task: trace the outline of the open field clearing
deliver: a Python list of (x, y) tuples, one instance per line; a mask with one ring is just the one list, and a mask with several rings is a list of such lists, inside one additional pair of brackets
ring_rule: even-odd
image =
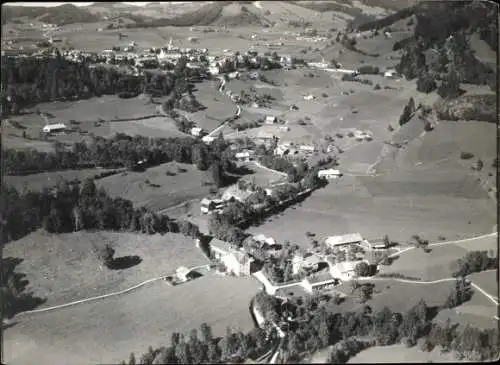
[[(14, 149), (18, 150), (27, 149), (35, 149), (41, 152), (47, 152), (49, 153), (54, 151), (54, 147), (52, 142), (37, 140), (30, 140), (15, 136), (6, 133), (2, 138), (2, 142), (4, 149)], [(18, 129), (16, 135), (21, 135), (22, 131), (21, 133)]]
[(20, 190), (26, 186), (31, 190), (37, 190), (39, 191), (46, 187), (48, 188), (56, 186), (60, 181), (64, 180), (71, 181), (77, 179), (83, 181), (87, 178), (93, 178), (98, 174), (114, 170), (108, 169), (99, 169), (68, 170), (51, 172), (38, 173), (22, 176), (5, 176), (5, 184), (13, 186), (17, 189)]
[[(497, 273), (494, 271), (489, 271), (485, 272), (474, 273), (469, 275), (469, 279), (475, 284), (479, 286), (479, 287), (490, 295), (494, 297), (498, 298), (499, 286), (497, 279)], [(489, 302), (493, 305), (493, 302)]]
[[(41, 307), (63, 304), (72, 301), (122, 290), (154, 277), (171, 274), (180, 266), (190, 267), (209, 263), (196, 246), (193, 240), (178, 234), (155, 235), (151, 236), (128, 233), (102, 232), (77, 232), (69, 234), (49, 234), (41, 230), (4, 246), (3, 257), (18, 257), (25, 260), (15, 270), (25, 274), (29, 284), (27, 290), (32, 290), (35, 295), (48, 299)], [(116, 249), (115, 258), (137, 255), (143, 260), (138, 265), (122, 270), (99, 269), (100, 264), (93, 252), (93, 244), (100, 246), (108, 243)]]
[(451, 354), (447, 353), (442, 354), (440, 349), (436, 348), (429, 352), (420, 351), (419, 345), (408, 349), (404, 344), (395, 344), (397, 345), (385, 346), (380, 346), (374, 347), (364, 350), (347, 361), (347, 363), (357, 364), (358, 363), (418, 363), (431, 362), (442, 363), (440, 362), (452, 363), (461, 362), (454, 358)]
[(141, 355), (150, 344), (155, 348), (169, 343), (172, 331), (187, 332), (205, 322), (211, 325), (215, 336), (223, 336), (227, 326), (245, 331), (251, 330), (253, 326), (248, 307), (249, 301), (259, 288), (258, 282), (249, 278), (220, 277), (210, 274), (178, 286), (172, 287), (162, 281), (151, 284), (125, 295), (45, 313), (34, 315), (20, 319), (19, 323), (4, 332), (4, 353), (6, 362), (10, 364), (23, 364), (32, 363), (36, 357), (38, 364), (68, 363), (75, 364), (102, 363), (115, 363), (128, 358), (130, 351)]
[[(496, 221), (496, 211), (489, 198), (478, 199), (473, 191), (455, 192), (458, 197), (443, 191), (444, 187), (439, 182), (431, 183), (432, 179), (425, 171), (419, 175), (413, 174), (407, 178), (406, 182), (395, 180), (391, 187), (387, 177), (358, 178), (351, 176), (345, 176), (314, 192), (303, 202), (287, 209), (278, 216), (272, 217), (258, 228), (249, 228), (250, 233), (255, 230), (270, 235), (280, 242), (285, 240), (309, 247), (309, 242), (304, 233), (308, 231), (316, 233), (317, 240), (321, 241), (328, 236), (352, 232), (358, 232), (368, 239), (378, 239), (387, 234), (395, 241), (406, 242), (415, 233), (432, 242), (437, 242), (439, 236), (444, 236), (448, 240), (466, 238), (476, 235), (490, 233)], [(415, 189), (410, 197), (406, 184), (414, 185)], [(373, 197), (370, 190), (378, 194)], [(375, 185), (382, 190), (376, 191)], [(401, 188), (402, 194), (397, 190)]]
[(272, 170), (261, 167), (255, 164), (250, 162), (242, 164), (248, 169), (253, 172), (247, 175), (244, 175), (241, 179), (246, 181), (250, 181), (254, 183), (258, 186), (267, 186), (272, 183), (287, 182), (287, 177), (280, 174)]
[[(190, 199), (201, 198), (208, 194), (210, 187), (201, 185), (206, 172), (197, 170), (194, 165), (180, 164), (173, 162), (164, 164), (149, 168), (143, 172), (136, 172), (128, 171), (124, 174), (120, 174), (101, 179), (97, 183), (98, 187), (104, 187), (107, 192), (113, 196), (117, 196), (131, 200), (135, 206), (144, 206), (150, 209), (157, 210), (162, 210)], [(169, 176), (166, 172), (175, 173), (175, 176)], [(179, 168), (185, 169), (185, 172), (179, 172)]]
[(179, 131), (175, 125), (175, 122), (169, 118), (161, 116), (152, 118), (135, 120), (136, 121), (118, 122), (107, 122), (98, 127), (92, 127), (91, 132), (97, 135), (109, 138), (117, 133), (124, 133), (132, 136), (137, 135), (156, 138), (185, 137), (187, 135)]
[(194, 121), (200, 127), (209, 132), (213, 130), (219, 126), (223, 120), (234, 115), (237, 111), (236, 105), (231, 100), (228, 96), (219, 93), (217, 88), (219, 81), (211, 81), (205, 82), (196, 85), (197, 91), (195, 94), (197, 100), (208, 109), (189, 114), (190, 119)]
[(498, 236), (494, 236), (490, 237), (485, 237), (476, 239), (472, 245), (470, 242), (460, 242), (456, 243), (456, 245), (465, 249), (469, 251), (474, 251), (478, 250), (482, 251), (487, 250), (487, 251), (492, 250), (495, 252), (499, 251), (498, 250)]
[[(462, 258), (468, 252), (464, 249), (459, 247), (454, 244), (431, 247), (432, 251), (426, 254), (422, 249), (413, 249), (407, 252), (402, 253), (390, 266), (381, 266), (380, 273), (398, 273), (413, 277), (418, 277), (425, 281), (437, 280), (452, 277), (452, 270), (450, 265), (458, 259)], [(469, 244), (473, 247), (473, 241)]]

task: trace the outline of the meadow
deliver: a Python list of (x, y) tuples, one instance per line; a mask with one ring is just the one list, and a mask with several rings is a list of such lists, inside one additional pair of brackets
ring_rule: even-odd
[(117, 196), (131, 200), (135, 206), (144, 206), (153, 210), (160, 211), (188, 200), (196, 198), (200, 199), (209, 193), (210, 187), (202, 184), (205, 178), (206, 172), (197, 170), (194, 165), (182, 164), (174, 162), (170, 162), (149, 168), (143, 172), (137, 172), (129, 171), (116, 175), (101, 179), (97, 181), (97, 186), (102, 187), (112, 196)]
[(31, 315), (20, 318), (18, 323), (4, 331), (4, 360), (10, 364), (26, 364), (36, 357), (38, 364), (68, 363), (75, 364), (102, 363), (117, 363), (122, 360), (127, 360), (131, 351), (138, 356), (146, 350), (149, 345), (155, 348), (169, 343), (172, 332), (176, 331), (188, 334), (189, 329), (198, 329), (201, 323), (205, 322), (211, 325), (215, 336), (223, 336), (227, 327), (249, 331), (254, 327), (249, 311), (249, 300), (258, 291), (259, 283), (252, 278), (243, 278), (221, 277), (214, 274), (209, 274), (173, 288), (161, 280), (124, 295), (110, 298), (53, 311)]
[[(142, 235), (130, 233), (104, 232), (89, 232), (83, 231), (65, 234), (51, 234), (40, 230), (8, 244), (3, 249), (3, 257), (16, 257), (24, 260), (17, 266), (16, 271), (26, 274), (26, 278), (29, 282), (27, 289), (33, 291), (34, 295), (48, 299), (41, 307), (63, 304), (72, 301), (122, 290), (154, 277), (173, 274), (179, 266), (194, 267), (209, 262), (195, 246), (194, 241), (179, 234), (168, 233), (164, 235)], [(100, 269), (100, 263), (93, 251), (94, 246), (101, 247), (108, 243), (116, 250), (115, 258), (138, 255), (142, 261), (138, 264), (123, 270)]]

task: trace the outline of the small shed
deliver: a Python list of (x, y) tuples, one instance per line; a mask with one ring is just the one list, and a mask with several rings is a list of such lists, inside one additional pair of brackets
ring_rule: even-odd
[(271, 125), (277, 123), (277, 117), (275, 116), (266, 116), (265, 123), (266, 124)]

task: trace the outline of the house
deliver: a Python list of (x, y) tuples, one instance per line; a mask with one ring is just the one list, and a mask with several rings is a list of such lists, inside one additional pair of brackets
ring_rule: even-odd
[(187, 268), (183, 266), (179, 266), (181, 267), (177, 268), (176, 273), (177, 278), (182, 282), (188, 281), (189, 279), (188, 275), (189, 277), (190, 270)]
[(345, 262), (340, 262), (330, 267), (330, 272), (331, 276), (340, 280), (344, 281), (348, 281), (353, 279), (356, 277), (355, 268), (361, 261), (343, 261)]
[(309, 100), (313, 100), (316, 98), (312, 95), (311, 94), (307, 95), (303, 97), (305, 99), (303, 100), (311, 101)]
[(229, 79), (238, 79), (240, 77), (240, 73), (237, 71), (236, 71), (229, 73), (228, 76)]
[(237, 152), (235, 155), (236, 160), (240, 162), (248, 162), (254, 159), (255, 152), (251, 150), (244, 150), (246, 151)]
[(342, 175), (339, 170), (333, 169), (324, 169), (326, 170), (322, 170), (318, 171), (318, 176), (319, 178), (334, 179), (339, 177), (342, 176)]
[(316, 151), (316, 147), (312, 145), (301, 145), (299, 148), (299, 150), (303, 152), (307, 152), (312, 153)]
[(209, 73), (214, 76), (219, 74), (220, 70), (221, 69), (217, 66), (210, 66), (208, 69)]
[(215, 137), (209, 136), (208, 135), (203, 137), (202, 136), (202, 141), (207, 144), (208, 144), (212, 143), (215, 139)]
[(396, 70), (392, 69), (391, 69), (384, 71), (384, 77), (389, 78), (393, 78), (397, 77), (397, 73)]
[(318, 291), (322, 289), (330, 288), (335, 286), (339, 283), (339, 279), (331, 275), (328, 271), (324, 271), (314, 276), (306, 278), (301, 282), (301, 286), (309, 293), (311, 294)]
[(275, 154), (273, 155), (282, 156), (288, 153), (290, 148), (284, 145), (279, 145), (275, 148), (274, 153)]
[(364, 239), (361, 244), (364, 248), (371, 250), (387, 249), (389, 247), (387, 243), (383, 240), (374, 242), (373, 243), (368, 241), (369, 240)]
[(265, 120), (265, 124), (271, 125), (276, 123), (277, 121), (277, 117), (275, 116), (266, 116)]
[(352, 245), (356, 244), (360, 244), (364, 241), (363, 240), (362, 236), (358, 233), (351, 233), (353, 234), (348, 234), (336, 236), (331, 236), (326, 239), (325, 242), (326, 245), (331, 248), (337, 248), (344, 249)]
[(223, 263), (226, 268), (227, 272), (233, 274), (237, 276), (249, 276), (255, 269), (255, 260), (247, 255), (243, 250), (232, 250), (226, 255), (221, 258), (221, 262)]
[(49, 133), (62, 132), (66, 130), (67, 128), (65, 124), (61, 123), (58, 123), (54, 124), (48, 124), (44, 126), (42, 130), (43, 130), (44, 133)]
[(260, 234), (252, 237), (257, 242), (261, 243), (263, 247), (269, 248), (273, 248), (277, 246), (275, 239), (271, 237), (269, 237), (263, 234)]
[(191, 128), (191, 132), (190, 130), (191, 135), (195, 136), (199, 136), (202, 132), (204, 130), (200, 127), (195, 127)]
[(224, 208), (225, 204), (223, 200), (221, 199), (215, 199), (203, 198), (200, 205), (200, 209), (203, 214), (210, 214), (214, 212), (215, 211), (220, 211)]
[(259, 73), (257, 72), (251, 72), (249, 76), (251, 80), (257, 80), (259, 77)]
[(235, 185), (228, 187), (222, 196), (222, 200), (227, 201), (228, 201), (234, 198), (234, 199), (239, 201), (242, 202), (246, 199), (252, 194), (253, 194), (253, 191), (239, 189), (238, 185)]

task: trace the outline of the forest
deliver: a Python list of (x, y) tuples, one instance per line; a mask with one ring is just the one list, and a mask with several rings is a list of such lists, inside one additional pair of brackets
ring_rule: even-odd
[(180, 59), (172, 72), (163, 74), (146, 72), (141, 76), (128, 74), (113, 67), (91, 64), (90, 59), (83, 58), (80, 62), (70, 61), (62, 57), (56, 48), (54, 57), (2, 57), (1, 76), (4, 83), (0, 97), (2, 108), (2, 116), (15, 115), (20, 113), (23, 108), (35, 105), (38, 103), (59, 100), (75, 100), (104, 95), (118, 95), (122, 97), (132, 97), (144, 93), (160, 96), (173, 94), (179, 97), (184, 93), (192, 91), (191, 80), (199, 78), (198, 71), (186, 67), (187, 61), (186, 57)]

